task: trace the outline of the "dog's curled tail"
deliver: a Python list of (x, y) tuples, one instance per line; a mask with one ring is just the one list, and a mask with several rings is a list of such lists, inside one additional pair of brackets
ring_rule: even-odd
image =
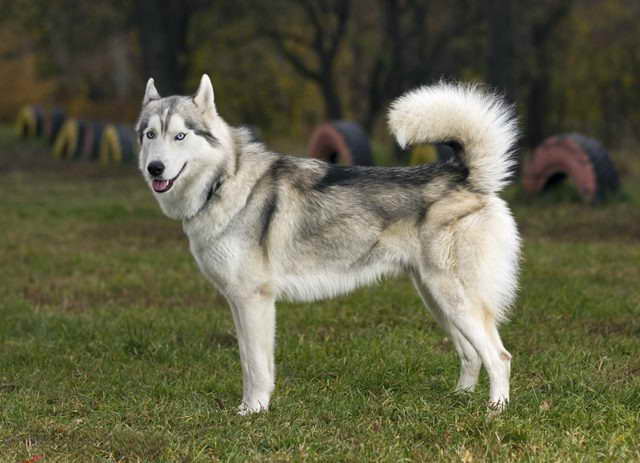
[(473, 84), (455, 84), (442, 82), (431, 86), (424, 86), (411, 91), (400, 97), (391, 104), (388, 119), (391, 130), (398, 142), (403, 148), (409, 145), (419, 143), (439, 143), (454, 142), (461, 146), (459, 157), (469, 170), (468, 182), (479, 192), (492, 193), (499, 191), (507, 184), (515, 163), (512, 150), (518, 135), (517, 125), (513, 110), (500, 96), (488, 92)]

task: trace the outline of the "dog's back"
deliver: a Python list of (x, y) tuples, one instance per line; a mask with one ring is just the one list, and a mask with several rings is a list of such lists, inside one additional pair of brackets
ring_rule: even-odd
[(278, 295), (298, 300), (310, 300), (334, 296), (375, 280), (383, 275), (406, 271), (417, 271), (426, 265), (459, 269), (460, 276), (469, 287), (483, 287), (483, 301), (496, 319), (503, 320), (515, 293), (518, 256), (518, 233), (507, 207), (495, 194), (506, 183), (512, 166), (511, 150), (516, 134), (510, 109), (499, 100), (474, 88), (442, 84), (409, 93), (394, 104), (390, 113), (390, 124), (401, 144), (427, 142), (449, 142), (456, 148), (456, 156), (448, 161), (412, 167), (341, 167), (315, 160), (276, 155), (262, 177), (264, 205), (257, 209), (269, 211), (260, 220), (259, 245), (269, 257), (267, 265), (275, 278), (274, 291)]

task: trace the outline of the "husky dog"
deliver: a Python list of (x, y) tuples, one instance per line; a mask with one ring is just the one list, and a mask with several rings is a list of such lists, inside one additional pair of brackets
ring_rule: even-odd
[(400, 145), (448, 142), (457, 151), (454, 160), (413, 167), (342, 167), (316, 160), (273, 153), (252, 139), (245, 129), (230, 127), (217, 113), (211, 80), (203, 74), (196, 95), (161, 97), (149, 78), (137, 127), (141, 147), (139, 166), (163, 212), (171, 218), (181, 220), (193, 255), (201, 271), (228, 301), (237, 333), (243, 377), (243, 394), (239, 414), (267, 411), (274, 386), (275, 302), (280, 299), (310, 301), (342, 294), (391, 274), (408, 273), (422, 299), (453, 342), (460, 359), (461, 370), (456, 390), (472, 391), (484, 364), (490, 380), (489, 408), (500, 411), (509, 400), (510, 355), (499, 337), (498, 324), (505, 320), (516, 291), (519, 254), (519, 239), (516, 225), (505, 202), (496, 195), (507, 183), (512, 165), (511, 152), (517, 133), (513, 111), (498, 98), (474, 86), (444, 83), (416, 89), (395, 100), (387, 117), (392, 131)]

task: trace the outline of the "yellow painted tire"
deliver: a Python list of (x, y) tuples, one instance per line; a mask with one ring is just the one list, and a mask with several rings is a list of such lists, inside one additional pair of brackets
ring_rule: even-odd
[(42, 109), (33, 105), (26, 105), (19, 112), (16, 121), (16, 127), (18, 132), (21, 137), (26, 138), (36, 137), (41, 135), (43, 130), (44, 116)]
[(99, 152), (99, 162), (103, 165), (120, 162), (122, 158), (122, 154), (117, 129), (115, 125), (110, 124), (105, 127), (102, 133)]
[(103, 131), (100, 144), (99, 157), (100, 164), (107, 165), (113, 163), (121, 163), (134, 162), (138, 146), (135, 133), (131, 127), (120, 125), (106, 125)]
[(411, 166), (415, 166), (419, 165), (432, 163), (438, 160), (438, 155), (437, 149), (432, 145), (426, 144), (417, 146), (412, 149), (409, 164)]
[(56, 159), (71, 159), (78, 148), (79, 130), (79, 125), (77, 120), (73, 119), (67, 119), (60, 130), (53, 145), (52, 152), (52, 156)]

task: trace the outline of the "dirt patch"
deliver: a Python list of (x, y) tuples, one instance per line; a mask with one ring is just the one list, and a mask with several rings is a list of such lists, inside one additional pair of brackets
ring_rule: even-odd
[(582, 241), (588, 242), (593, 241), (636, 243), (640, 243), (640, 216), (635, 219), (627, 220), (618, 223), (609, 221), (592, 223), (557, 223), (550, 226), (546, 235), (549, 238), (558, 241), (567, 241), (571, 242)]
[(585, 322), (586, 333), (593, 335), (606, 337), (613, 336), (630, 336), (635, 337), (640, 336), (640, 320), (636, 318), (627, 318), (629, 319), (617, 320), (590, 320)]
[(125, 246), (152, 246), (165, 245), (169, 244), (174, 245), (178, 244), (186, 247), (187, 239), (179, 223), (168, 219), (162, 219), (158, 220), (148, 219), (150, 220), (129, 221), (125, 224), (115, 223), (108, 223), (104, 224), (87, 226), (85, 232), (88, 241), (94, 241), (96, 246), (108, 242), (116, 242)]
[(515, 206), (516, 220), (524, 238), (541, 238), (550, 239), (561, 242), (605, 242), (640, 243), (640, 208), (630, 202), (620, 202), (596, 207), (577, 204), (556, 204), (529, 206), (524, 208)]

